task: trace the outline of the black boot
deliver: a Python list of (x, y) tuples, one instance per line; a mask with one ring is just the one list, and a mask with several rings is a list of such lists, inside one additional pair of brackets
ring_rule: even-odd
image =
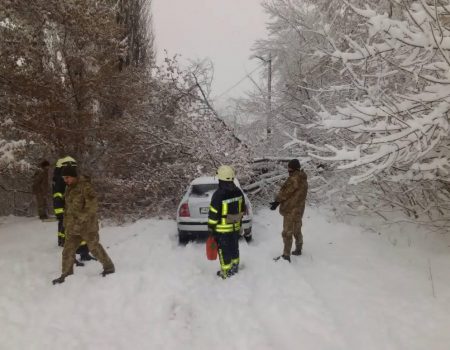
[(86, 265), (80, 261), (76, 259), (75, 260), (75, 265), (81, 267)]
[(109, 267), (111, 268), (104, 268), (104, 269), (101, 274), (104, 277), (109, 274), (115, 273), (115, 268), (113, 267)]
[(281, 257), (285, 260), (289, 262), (290, 264), (291, 261), (290, 256), (286, 255), (282, 255)]
[(250, 243), (252, 240), (252, 236), (251, 234), (247, 235), (244, 234), (244, 237), (247, 243)]
[(63, 274), (59, 277), (53, 280), (52, 279), (52, 283), (53, 285), (60, 284), (64, 283), (66, 277), (73, 274), (73, 271), (69, 271), (67, 274)]
[(76, 254), (78, 254), (80, 255), (80, 259), (81, 261), (85, 261), (96, 260), (94, 257), (89, 254), (89, 250), (87, 245), (85, 244), (83, 244), (79, 246), (76, 252)]
[(221, 279), (226, 279), (227, 277), (227, 273), (226, 273), (221, 270), (220, 270), (218, 271), (217, 271), (216, 275), (219, 277), (223, 278)]
[(53, 280), (52, 279), (52, 283), (53, 285), (60, 284), (64, 283), (65, 279), (65, 276), (61, 275), (63, 276), (60, 276), (60, 277)]
[(276, 261), (280, 260), (280, 258), (281, 258), (289, 262), (290, 263), (291, 261), (290, 256), (286, 255), (281, 255), (279, 256), (274, 258), (273, 260)]
[(303, 243), (302, 243), (298, 245), (294, 251), (292, 251), (292, 253), (290, 254), (295, 255), (297, 256), (302, 255), (302, 249)]
[(217, 271), (217, 276), (223, 278), (221, 279), (226, 279), (231, 277), (236, 273), (233, 273), (232, 269), (230, 269), (226, 271), (221, 270)]
[(80, 254), (80, 260), (83, 261), (97, 260), (96, 258), (92, 256), (88, 253), (84, 254)]

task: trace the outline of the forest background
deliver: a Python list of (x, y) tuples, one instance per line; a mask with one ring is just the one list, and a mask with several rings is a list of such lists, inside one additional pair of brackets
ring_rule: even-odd
[(310, 188), (309, 203), (330, 206), (338, 216), (376, 214), (388, 222), (406, 220), (445, 230), (449, 223), (449, 166), (448, 113), (450, 98), (450, 4), (442, 0), (404, 0), (352, 1), (266, 0), (261, 3), (269, 17), (266, 37), (256, 41), (252, 52), (267, 68), (245, 97), (233, 100), (226, 114), (217, 113), (210, 95), (213, 65), (205, 59), (182, 68), (175, 57), (166, 57), (164, 64), (156, 64), (150, 0), (99, 0), (41, 1), (5, 0), (0, 5), (0, 196), (0, 214), (29, 215), (33, 213), (30, 178), (43, 157), (53, 162), (62, 155), (70, 155), (77, 159), (80, 169), (91, 176), (101, 197), (103, 217), (121, 221), (158, 215), (171, 216), (188, 181), (200, 175), (212, 175), (219, 164), (232, 164), (252, 200), (258, 204), (266, 203), (286, 176), (285, 160), (298, 157), (309, 176)]

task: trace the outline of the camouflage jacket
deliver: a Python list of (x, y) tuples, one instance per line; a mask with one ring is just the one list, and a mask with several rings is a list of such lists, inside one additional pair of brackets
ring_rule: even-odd
[(79, 235), (82, 233), (96, 232), (99, 228), (97, 215), (98, 203), (97, 197), (88, 177), (81, 176), (76, 183), (73, 184), (66, 187), (65, 194), (65, 203), (64, 226), (67, 233), (71, 235)]
[(293, 172), (282, 186), (277, 196), (276, 197), (276, 201), (280, 203), (280, 214), (284, 216), (289, 215), (300, 215), (304, 207), (308, 188), (307, 177), (306, 173), (302, 170), (298, 170)]

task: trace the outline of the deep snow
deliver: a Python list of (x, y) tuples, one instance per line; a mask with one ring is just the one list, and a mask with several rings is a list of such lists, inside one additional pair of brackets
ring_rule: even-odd
[(61, 249), (56, 246), (56, 223), (42, 223), (36, 219), (9, 217), (0, 218), (0, 350), (26, 350), (79, 349), (87, 350), (142, 349), (245, 349), (372, 350), (399, 349), (450, 350), (450, 244), (448, 235), (440, 235), (404, 225), (400, 227), (380, 227), (376, 232), (357, 225), (338, 223), (316, 209), (307, 208), (304, 221), (305, 248), (303, 257), (293, 257), (292, 265), (283, 261), (275, 262), (271, 259), (281, 252), (281, 216), (264, 209), (255, 216), (253, 244), (241, 243), (241, 258), (244, 268), (237, 276), (225, 281), (215, 277), (219, 262), (206, 261), (204, 244), (190, 244), (185, 247), (177, 246), (176, 224), (169, 220), (144, 220), (126, 227), (102, 227), (101, 240), (116, 265), (117, 273), (103, 278), (99, 276), (101, 265), (94, 261), (75, 269), (75, 275), (68, 277), (63, 285), (52, 286), (51, 280), (60, 275)]

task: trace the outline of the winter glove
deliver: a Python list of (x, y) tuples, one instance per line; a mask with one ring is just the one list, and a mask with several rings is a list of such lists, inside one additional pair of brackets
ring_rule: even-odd
[(272, 202), (270, 204), (270, 210), (276, 210), (280, 203), (276, 201)]

